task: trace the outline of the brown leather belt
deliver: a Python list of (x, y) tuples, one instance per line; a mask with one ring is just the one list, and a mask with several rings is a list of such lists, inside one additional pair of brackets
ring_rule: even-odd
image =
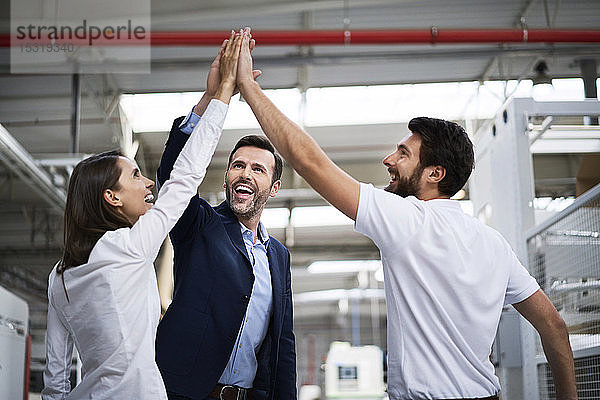
[(246, 400), (247, 396), (247, 389), (231, 385), (224, 385), (217, 383), (215, 387), (208, 396), (211, 398), (222, 400)]

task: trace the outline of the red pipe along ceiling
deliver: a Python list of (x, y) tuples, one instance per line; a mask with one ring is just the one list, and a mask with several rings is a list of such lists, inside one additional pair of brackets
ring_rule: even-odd
[[(432, 44), (455, 43), (469, 44), (488, 43), (600, 43), (600, 30), (510, 29), (477, 29), (463, 30), (441, 29), (434, 27), (429, 29), (415, 30), (326, 30), (270, 31), (253, 31), (252, 35), (259, 45), (282, 45), (286, 46), (309, 45), (353, 45), (410, 44)], [(150, 33), (151, 46), (218, 46), (229, 36), (227, 31), (164, 31)], [(13, 36), (13, 46), (28, 42), (43, 44), (71, 44), (84, 46), (89, 45), (89, 38), (66, 38), (53, 39), (36, 37), (23, 39)], [(121, 32), (123, 38), (117, 39), (111, 30), (112, 38), (99, 37), (93, 39), (93, 45), (106, 46), (131, 46), (148, 44), (147, 37), (142, 40), (127, 37), (127, 32)], [(0, 34), (0, 47), (10, 47), (11, 36), (7, 34)]]
[[(435, 28), (427, 30), (336, 30), (284, 31), (253, 31), (252, 36), (259, 45), (354, 45), (401, 44), (467, 43), (573, 43), (577, 42), (600, 43), (600, 30), (480, 30), (446, 30)], [(175, 45), (192, 46), (219, 45), (227, 35), (220, 32), (180, 32), (152, 32), (151, 37), (152, 46), (171, 46)]]

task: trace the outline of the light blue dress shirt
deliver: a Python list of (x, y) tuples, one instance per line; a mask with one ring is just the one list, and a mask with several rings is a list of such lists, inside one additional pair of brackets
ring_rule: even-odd
[(252, 265), (255, 278), (250, 299), (244, 319), (241, 326), (231, 355), (227, 365), (219, 381), (220, 383), (234, 385), (247, 388), (251, 388), (254, 380), (257, 368), (256, 354), (264, 340), (268, 327), (272, 309), (272, 286), (267, 253), (269, 237), (261, 222), (258, 228), (259, 238), (255, 243), (252, 232), (240, 223), (244, 242)]
[[(267, 332), (272, 310), (272, 285), (267, 253), (269, 238), (268, 232), (262, 223), (259, 223), (258, 230), (259, 239), (255, 243), (252, 232), (240, 222), (240, 227), (245, 246), (252, 265), (255, 278), (249, 303), (232, 352), (227, 365), (218, 381), (222, 384), (233, 385), (251, 389), (257, 370), (257, 363), (256, 354), (260, 347)], [(192, 109), (179, 126), (183, 133), (190, 134), (201, 119), (199, 115), (195, 114)]]
[(179, 126), (182, 132), (187, 134), (190, 135), (195, 127), (199, 122), (201, 118), (201, 116), (193, 112), (193, 108), (185, 118), (180, 124)]

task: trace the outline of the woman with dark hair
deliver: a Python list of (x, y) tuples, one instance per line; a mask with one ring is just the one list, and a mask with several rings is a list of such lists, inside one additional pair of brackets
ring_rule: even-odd
[[(215, 62), (219, 66), (218, 87), (204, 114), (176, 161), (169, 180), (162, 186), (155, 204), (151, 205), (154, 182), (142, 175), (134, 162), (114, 151), (97, 154), (82, 161), (75, 168), (70, 179), (65, 210), (65, 245), (63, 257), (50, 273), (48, 291), (47, 358), (42, 399), (167, 399), (165, 388), (155, 362), (154, 341), (160, 314), (160, 304), (153, 262), (165, 238), (182, 214), (204, 177), (220, 136), (229, 101), (234, 89), (239, 50), (244, 33), (226, 40)], [(82, 364), (82, 380), (72, 391), (69, 379), (73, 345), (77, 348)]]

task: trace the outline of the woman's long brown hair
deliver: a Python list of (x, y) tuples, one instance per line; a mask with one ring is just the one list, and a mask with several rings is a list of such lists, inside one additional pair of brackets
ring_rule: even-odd
[[(64, 215), (64, 248), (62, 259), (57, 268), (57, 272), (62, 275), (64, 287), (64, 271), (87, 262), (92, 249), (105, 232), (125, 227), (131, 227), (131, 223), (114, 207), (104, 200), (103, 194), (106, 189), (118, 190), (121, 171), (117, 163), (119, 157), (123, 155), (119, 151), (113, 150), (94, 155), (81, 161), (74, 169), (70, 178)], [(65, 293), (68, 297), (65, 286)]]

